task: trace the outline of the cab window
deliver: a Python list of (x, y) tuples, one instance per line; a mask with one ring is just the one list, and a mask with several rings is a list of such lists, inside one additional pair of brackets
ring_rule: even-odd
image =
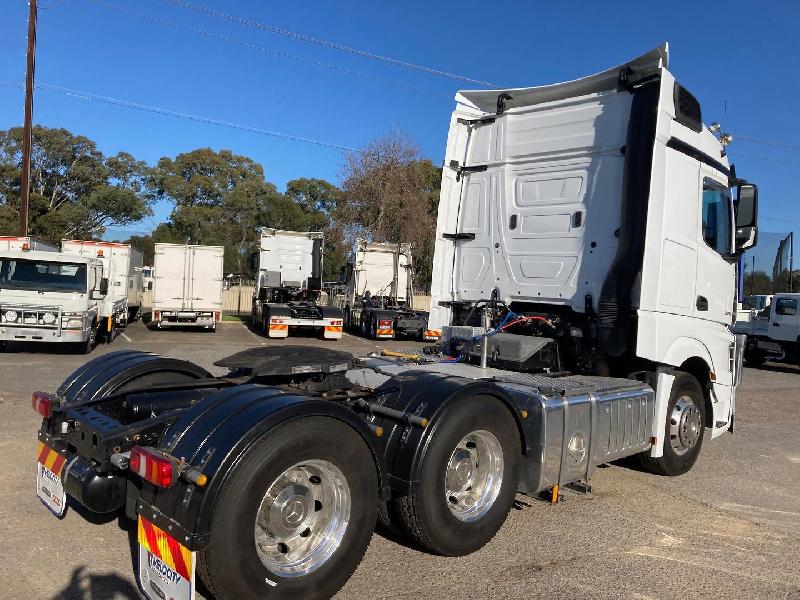
[(719, 254), (726, 257), (731, 251), (731, 214), (730, 210), (731, 202), (730, 192), (728, 188), (710, 178), (705, 178), (703, 184), (702, 207), (702, 232), (705, 243)]
[(798, 300), (794, 298), (779, 298), (776, 302), (775, 310), (777, 315), (788, 316), (792, 316), (797, 315)]

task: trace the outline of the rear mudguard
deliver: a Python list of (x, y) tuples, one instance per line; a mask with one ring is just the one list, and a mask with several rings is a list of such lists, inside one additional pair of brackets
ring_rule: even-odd
[(279, 388), (250, 384), (246, 384), (221, 390), (185, 411), (166, 432), (160, 447), (166, 452), (201, 470), (209, 478), (205, 488), (181, 481), (164, 490), (145, 483), (135, 509), (160, 527), (170, 531), (192, 550), (201, 549), (207, 544), (214, 504), (229, 477), (244, 454), (252, 445), (276, 427), (295, 420), (316, 416), (334, 418), (351, 426), (365, 440), (373, 455), (382, 497), (388, 493), (388, 480), (376, 436), (361, 417), (352, 411), (336, 403), (285, 391)]
[(108, 353), (91, 360), (68, 376), (56, 392), (63, 404), (71, 405), (86, 402), (115, 393), (168, 383), (181, 383), (187, 381), (211, 378), (206, 370), (191, 362), (170, 358), (164, 358), (154, 354), (133, 350)]
[(464, 397), (476, 395), (488, 395), (496, 398), (505, 404), (517, 424), (520, 435), (523, 461), (528, 460), (530, 453), (528, 429), (521, 415), (528, 407), (526, 398), (512, 398), (502, 389), (490, 381), (481, 381), (425, 371), (409, 371), (388, 381), (379, 388), (377, 402), (387, 407), (427, 419), (429, 424), (424, 428), (403, 423), (387, 418), (376, 417), (372, 424), (383, 427), (385, 434), (380, 438), (393, 497), (404, 496), (413, 492), (419, 484), (419, 472), (427, 447), (445, 418), (448, 411)]

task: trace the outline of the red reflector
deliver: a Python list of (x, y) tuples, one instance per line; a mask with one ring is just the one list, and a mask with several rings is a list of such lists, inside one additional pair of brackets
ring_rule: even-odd
[(153, 319), (155, 320), (159, 320), (161, 315), (160, 312), (161, 311), (154, 311), (153, 315)]
[(173, 482), (173, 460), (154, 450), (150, 450), (139, 446), (135, 446), (131, 449), (129, 468), (147, 481), (157, 486), (166, 488), (171, 486)]
[(391, 328), (392, 324), (392, 320), (380, 320), (378, 324), (380, 328)]
[(49, 418), (51, 416), (52, 408), (52, 398), (46, 393), (37, 391), (32, 394), (32, 405), (33, 409), (45, 418)]
[(215, 315), (215, 321), (221, 321), (221, 312), (216, 312)]
[(333, 320), (330, 322), (330, 326), (342, 326), (343, 322), (342, 320)]

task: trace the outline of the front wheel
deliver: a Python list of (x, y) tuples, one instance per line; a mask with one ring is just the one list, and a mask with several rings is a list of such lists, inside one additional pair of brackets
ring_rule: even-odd
[(329, 598), (346, 582), (359, 563), (366, 549), (375, 526), (378, 497), (377, 474), (371, 455), (366, 443), (354, 429), (334, 419), (321, 417), (311, 417), (285, 424), (270, 432), (250, 449), (236, 468), (214, 507), (209, 544), (199, 555), (198, 570), (209, 590), (220, 600), (246, 600), (260, 598)]
[(662, 456), (657, 458), (649, 457), (649, 450), (639, 455), (644, 468), (654, 473), (669, 476), (682, 475), (690, 470), (699, 456), (704, 436), (706, 418), (705, 409), (705, 397), (698, 381), (695, 377), (687, 373), (677, 372), (673, 382), (667, 412)]
[(388, 509), (393, 522), (418, 544), (437, 554), (452, 556), (464, 555), (476, 551), (493, 538), (507, 517), (515, 498), (521, 461), (521, 443), (517, 425), (509, 410), (502, 402), (490, 396), (479, 395), (462, 399), (453, 404), (442, 417), (433, 433), (415, 478), (420, 484), (416, 491), (410, 495), (390, 502)]

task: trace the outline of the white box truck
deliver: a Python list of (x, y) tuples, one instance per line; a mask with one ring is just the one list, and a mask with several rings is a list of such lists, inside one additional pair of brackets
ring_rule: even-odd
[(257, 274), (251, 311), (253, 325), (266, 333), (271, 338), (288, 338), (290, 327), (320, 330), (324, 339), (341, 339), (343, 327), (343, 312), (339, 308), (323, 306), (318, 302), (321, 292), (321, 283), (324, 237), (323, 232), (298, 232), (263, 228), (260, 237), (259, 251), (252, 256), (253, 267)]
[[(91, 352), (100, 333), (106, 332), (103, 308), (108, 291), (108, 280), (105, 275), (102, 261), (94, 257), (60, 254), (51, 246), (46, 250), (0, 250), (0, 350), (6, 350), (9, 342), (37, 342), (71, 344), (84, 353)], [(26, 241), (19, 248), (31, 247)]]
[(0, 250), (7, 251), (43, 251), (58, 252), (59, 248), (55, 245), (30, 236), (0, 236)]
[(744, 357), (749, 366), (758, 366), (769, 360), (796, 364), (800, 365), (800, 293), (782, 292), (769, 296), (769, 301), (762, 307), (762, 315), (748, 322), (737, 322), (737, 332), (747, 334), (747, 344)]
[(355, 244), (354, 252), (347, 266), (347, 282), (344, 314), (345, 328), (357, 331), (363, 336), (375, 339), (392, 339), (402, 336), (431, 341), (438, 339), (427, 327), (428, 314), (424, 311), (416, 310), (413, 305), (413, 264), (411, 244), (370, 242), (359, 238)]
[(102, 304), (101, 317), (106, 318), (105, 325), (109, 340), (113, 338), (115, 328), (126, 328), (131, 316), (136, 316), (141, 305), (141, 277), (139, 276), (139, 288), (135, 288), (137, 281), (137, 269), (143, 264), (143, 256), (141, 252), (127, 244), (113, 242), (74, 240), (62, 240), (62, 252), (66, 254), (93, 257), (103, 262), (105, 275), (109, 280), (109, 291)]
[(208, 331), (215, 331), (216, 325), (222, 317), (223, 264), (224, 248), (219, 246), (211, 246), (158, 243), (155, 247), (152, 322), (157, 328), (188, 327), (201, 327)]
[[(706, 441), (734, 428), (735, 390), (741, 368), (741, 340), (731, 334), (738, 254), (756, 242), (756, 188), (732, 176), (724, 145), (702, 124), (700, 105), (668, 72), (666, 46), (622, 66), (576, 81), (543, 87), (459, 93), (450, 128), (436, 234), (432, 319), (445, 335), (439, 350), (392, 358), (371, 355), (357, 360), (331, 348), (276, 345), (250, 349), (214, 363), (235, 372), (239, 380), (213, 376), (198, 365), (145, 353), (107, 355), (69, 377), (55, 394), (34, 393), (33, 405), (42, 416), (37, 494), (57, 514), (68, 494), (94, 513), (122, 509), (138, 523), (139, 581), (148, 598), (192, 598), (195, 570), (219, 597), (330, 597), (351, 577), (370, 541), (377, 518), (436, 555), (461, 556), (480, 549), (499, 532), (519, 493), (557, 500), (565, 485), (587, 491), (596, 466), (636, 454), (651, 471), (675, 477), (691, 469)], [(531, 529), (523, 543), (536, 544), (537, 532)], [(66, 465), (57, 475), (50, 470), (55, 460)], [(148, 441), (134, 443), (134, 431)]]

